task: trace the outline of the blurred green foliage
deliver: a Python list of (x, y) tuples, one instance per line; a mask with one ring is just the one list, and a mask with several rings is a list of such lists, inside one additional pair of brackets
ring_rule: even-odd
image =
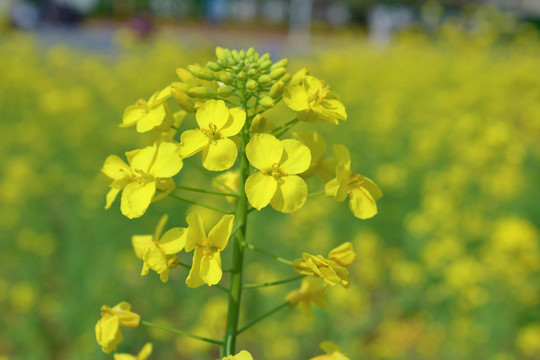
[[(405, 33), (384, 50), (360, 41), (314, 53), (305, 59), (291, 58), (291, 72), (308, 62), (314, 76), (327, 80), (347, 108), (350, 119), (338, 126), (323, 124), (316, 128), (332, 142), (350, 146), (354, 171), (375, 179), (385, 194), (379, 203), (379, 214), (370, 221), (354, 219), (346, 206), (325, 198), (310, 198), (302, 211), (286, 216), (265, 208), (264, 217), (255, 213), (247, 236), (260, 247), (294, 259), (307, 249), (323, 254), (343, 241), (352, 241), (359, 256), (351, 269), (351, 289), (331, 288), (327, 311), (315, 310), (315, 320), (304, 319), (297, 309), (285, 310), (240, 336), (239, 347), (249, 350), (256, 359), (306, 359), (319, 353), (318, 344), (327, 339), (337, 342), (352, 359), (479, 359), (504, 360), (540, 358), (540, 189), (540, 78), (538, 71), (540, 44), (536, 32), (523, 32), (503, 45), (495, 32), (466, 33), (449, 23), (429, 38), (415, 32)], [(184, 268), (175, 269), (166, 285), (155, 276), (139, 277), (141, 264), (131, 250), (130, 237), (134, 234), (151, 234), (162, 213), (170, 214), (169, 226), (183, 226), (187, 207), (169, 200), (153, 204), (143, 218), (131, 221), (121, 215), (117, 205), (107, 212), (103, 209), (108, 181), (99, 171), (106, 156), (144, 146), (146, 140), (132, 131), (118, 128), (124, 107), (175, 80), (174, 68), (212, 58), (210, 47), (184, 49), (160, 40), (128, 46), (113, 58), (59, 46), (43, 50), (27, 34), (9, 33), (0, 45), (0, 137), (0, 240), (0, 359), (108, 359), (95, 342), (94, 329), (101, 305), (129, 301), (142, 318), (215, 338), (220, 330), (227, 302), (220, 290), (205, 287), (187, 291)], [(136, 353), (147, 340), (154, 343), (153, 359), (217, 359), (216, 347), (156, 330), (126, 329), (119, 351)], [(245, 291), (245, 322), (279, 303), (297, 283), (280, 287)], [(248, 254), (246, 282), (273, 281), (293, 275), (292, 269), (252, 253)], [(187, 169), (179, 176), (187, 182), (209, 183), (199, 172)], [(324, 187), (312, 178), (310, 188)]]

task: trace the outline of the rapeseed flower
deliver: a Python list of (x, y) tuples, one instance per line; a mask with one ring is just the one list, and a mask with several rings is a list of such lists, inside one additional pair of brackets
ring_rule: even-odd
[(121, 127), (129, 127), (135, 125), (137, 132), (142, 133), (155, 129), (159, 129), (161, 131), (167, 131), (174, 122), (174, 117), (170, 107), (166, 101), (171, 95), (171, 87), (167, 86), (166, 88), (153, 94), (148, 101), (140, 99), (133, 105), (127, 107), (124, 112)]
[(138, 354), (134, 356), (135, 355), (120, 353), (122, 354), (114, 354), (114, 360), (146, 360), (151, 355), (153, 348), (153, 347), (151, 343), (146, 343), (142, 349)]
[(102, 346), (102, 350), (106, 353), (110, 353), (116, 349), (117, 345), (121, 343), (123, 339), (120, 326), (131, 327), (138, 327), (140, 323), (140, 317), (138, 314), (131, 312), (131, 305), (126, 302), (122, 302), (111, 308), (105, 305), (102, 306), (101, 313), (102, 318), (97, 322), (95, 329), (98, 344)]
[(306, 179), (313, 175), (317, 175), (326, 183), (333, 178), (335, 171), (336, 161), (334, 157), (328, 158), (323, 157), (327, 147), (326, 142), (322, 136), (317, 131), (301, 130), (293, 133), (293, 137), (301, 142), (309, 148), (311, 155), (311, 161), (309, 169), (301, 174), (300, 175), (301, 177)]
[(354, 216), (361, 219), (367, 219), (372, 217), (377, 214), (377, 209), (376, 200), (382, 197), (382, 192), (374, 182), (368, 178), (358, 174), (354, 174), (350, 169), (351, 165), (349, 150), (343, 145), (335, 144), (333, 148), (337, 158), (336, 173), (336, 177), (325, 184), (325, 188), (326, 196), (333, 197), (337, 202), (343, 202), (349, 194), (349, 207)]
[[(171, 177), (175, 175), (181, 170), (183, 163), (178, 153), (176, 143), (161, 143), (126, 153), (129, 165), (116, 155), (110, 155), (106, 160), (102, 169), (103, 173), (113, 180), (106, 198), (106, 210), (110, 207), (119, 192), (123, 190), (121, 201), (121, 212), (130, 219), (142, 216), (152, 201), (156, 201), (164, 197), (174, 189), (174, 183)], [(155, 197), (157, 189), (163, 192)]]
[(341, 119), (342, 122), (347, 119), (346, 109), (338, 99), (337, 95), (329, 90), (329, 86), (313, 76), (307, 75), (305, 70), (301, 70), (301, 72), (295, 75), (284, 92), (283, 98), (288, 107), (297, 112), (298, 119), (302, 121), (315, 122), (327, 121), (337, 125)]
[(187, 233), (185, 228), (176, 227), (169, 230), (161, 236), (163, 229), (168, 218), (165, 214), (159, 222), (154, 235), (136, 235), (132, 237), (132, 243), (137, 257), (143, 260), (143, 267), (141, 273), (142, 276), (147, 275), (150, 269), (156, 271), (160, 276), (161, 281), (165, 283), (168, 279), (170, 269), (175, 268), (178, 264), (179, 259), (176, 254), (184, 248)]
[(340, 348), (334, 343), (330, 341), (323, 341), (320, 345), (321, 349), (326, 352), (326, 354), (314, 357), (309, 360), (349, 360), (349, 358), (342, 353)]
[(181, 142), (179, 148), (179, 152), (182, 158), (186, 158), (193, 155), (199, 151), (203, 151), (203, 166), (207, 169), (213, 171), (221, 171), (226, 170), (233, 166), (237, 156), (238, 151), (235, 142), (229, 138), (239, 133), (245, 123), (246, 115), (242, 109), (238, 108), (229, 109), (222, 100), (208, 100), (196, 111), (196, 120), (200, 128), (186, 131), (181, 135)]
[(195, 250), (191, 269), (186, 282), (189, 287), (194, 288), (198, 287), (205, 283), (209, 286), (215, 285), (221, 280), (222, 274), (220, 253), (224, 250), (231, 234), (234, 221), (234, 215), (224, 215), (222, 218), (206, 236), (202, 220), (198, 213), (190, 213), (187, 218), (189, 226), (187, 230), (187, 238), (184, 251), (188, 252)]
[(310, 150), (298, 140), (290, 139), (280, 141), (275, 136), (268, 134), (259, 134), (252, 137), (246, 148), (246, 154), (249, 161), (258, 171), (248, 177), (245, 184), (246, 195), (250, 204), (258, 210), (270, 204), (275, 210), (287, 213), (294, 212), (303, 206), (307, 198), (308, 190), (305, 181), (298, 175), (308, 169), (311, 161)]
[(334, 286), (334, 285), (339, 284), (345, 287), (349, 287), (349, 273), (347, 269), (333, 260), (327, 259), (320, 255), (315, 256), (308, 253), (304, 252), (301, 258), (294, 260), (292, 264), (295, 271), (304, 275), (312, 275), (320, 277), (330, 285)]
[(311, 303), (317, 304), (320, 308), (325, 309), (326, 304), (324, 295), (328, 286), (324, 281), (318, 278), (311, 277), (307, 277), (302, 280), (302, 283), (300, 289), (294, 290), (286, 296), (286, 301), (289, 301), (289, 306), (294, 307), (298, 305), (303, 315), (309, 318), (313, 318), (313, 313), (311, 307)]
[(253, 360), (253, 359), (252, 355), (248, 352), (244, 350), (242, 350), (237, 354), (233, 356), (234, 355), (230, 355), (225, 357), (224, 356), (222, 360)]

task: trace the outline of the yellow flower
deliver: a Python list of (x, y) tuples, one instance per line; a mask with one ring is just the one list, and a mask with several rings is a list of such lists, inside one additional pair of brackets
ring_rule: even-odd
[(206, 169), (214, 171), (222, 171), (228, 169), (233, 166), (237, 156), (238, 151), (235, 142), (229, 138), (239, 133), (244, 125), (246, 116), (245, 112), (239, 108), (229, 109), (222, 100), (208, 100), (196, 111), (196, 121), (201, 129), (186, 130), (181, 136), (181, 142), (179, 147), (179, 151), (182, 158), (189, 157), (202, 150), (203, 165)]
[(161, 236), (163, 229), (168, 218), (165, 214), (159, 222), (154, 235), (136, 235), (132, 237), (132, 243), (137, 257), (144, 261), (141, 276), (147, 275), (150, 269), (156, 271), (160, 276), (161, 282), (167, 282), (169, 274), (169, 269), (177, 267), (179, 258), (175, 255), (183, 249), (186, 241), (186, 237), (187, 233), (185, 228), (174, 227)]
[(248, 352), (244, 350), (242, 350), (237, 354), (233, 356), (234, 355), (230, 355), (226, 357), (222, 357), (224, 358), (221, 360), (253, 360), (253, 359), (252, 355)]
[(344, 106), (338, 99), (337, 95), (329, 90), (329, 86), (316, 78), (303, 73), (299, 75), (295, 75), (288, 87), (284, 90), (283, 98), (288, 107), (297, 112), (298, 119), (303, 121), (316, 122), (327, 121), (337, 125), (340, 120), (347, 120), (347, 115)]
[(121, 127), (129, 127), (135, 125), (137, 132), (142, 133), (155, 129), (159, 129), (161, 131), (166, 131), (170, 128), (174, 121), (174, 117), (170, 108), (170, 107), (166, 101), (171, 95), (171, 87), (167, 86), (166, 88), (153, 94), (148, 101), (142, 99), (138, 100), (135, 104), (127, 107), (124, 112)]
[(150, 343), (146, 343), (142, 349), (136, 356), (129, 354), (119, 353), (121, 354), (114, 354), (114, 360), (146, 360), (151, 355), (153, 348), (152, 344)]
[(320, 345), (321, 349), (327, 353), (324, 355), (317, 356), (309, 360), (349, 360), (349, 358), (342, 353), (340, 348), (334, 343), (330, 341), (323, 341)]
[(258, 210), (270, 204), (275, 210), (287, 213), (294, 212), (303, 206), (307, 198), (308, 189), (304, 180), (298, 175), (309, 168), (311, 156), (308, 148), (299, 141), (292, 139), (280, 141), (275, 136), (268, 134), (259, 134), (252, 137), (246, 148), (246, 154), (249, 161), (258, 171), (247, 178), (245, 185), (246, 195), (251, 205)]
[(311, 163), (309, 169), (301, 174), (300, 175), (301, 177), (306, 179), (315, 174), (319, 176), (325, 183), (333, 178), (335, 171), (336, 162), (335, 158), (324, 158), (323, 156), (327, 147), (326, 142), (320, 134), (315, 131), (302, 130), (304, 131), (298, 131), (293, 133), (293, 137), (300, 141), (309, 148), (311, 155)]
[(343, 202), (349, 194), (349, 207), (352, 213), (357, 217), (361, 219), (367, 219), (373, 217), (377, 212), (376, 200), (382, 197), (382, 192), (374, 182), (366, 177), (358, 174), (354, 174), (350, 169), (350, 157), (349, 150), (343, 145), (335, 144), (333, 148), (337, 158), (336, 177), (330, 181), (325, 186), (326, 196), (333, 197), (337, 202)]
[(189, 287), (194, 288), (198, 287), (205, 283), (210, 286), (217, 284), (221, 279), (222, 275), (221, 262), (221, 258), (220, 254), (226, 246), (232, 231), (234, 220), (234, 215), (225, 215), (214, 227), (206, 237), (203, 223), (198, 213), (192, 213), (187, 216), (187, 221), (189, 225), (187, 232), (187, 238), (184, 251), (189, 252), (195, 249), (192, 266), (188, 277), (185, 282)]
[[(106, 160), (102, 169), (103, 173), (113, 180), (107, 196), (105, 209), (109, 208), (119, 192), (123, 190), (121, 201), (121, 212), (129, 218), (136, 218), (142, 216), (152, 201), (156, 201), (164, 197), (174, 189), (174, 183), (171, 177), (175, 175), (181, 170), (183, 163), (178, 153), (176, 143), (162, 143), (126, 153), (129, 165), (115, 155), (110, 155)], [(162, 190), (162, 193), (154, 197), (157, 189)]]
[(315, 256), (304, 252), (301, 258), (294, 260), (292, 264), (295, 271), (304, 275), (312, 275), (317, 276), (325, 280), (329, 284), (333, 286), (338, 283), (344, 287), (349, 287), (349, 273), (347, 269), (333, 260), (327, 259), (320, 255)]
[(101, 314), (102, 318), (98, 321), (95, 328), (97, 341), (100, 346), (101, 344), (103, 352), (110, 353), (115, 350), (118, 344), (122, 342), (123, 338), (121, 333), (120, 326), (131, 327), (138, 327), (140, 323), (140, 316), (137, 314), (130, 311), (131, 305), (126, 302), (122, 302), (111, 308), (105, 305), (101, 307)]
[(338, 264), (344, 267), (350, 266), (353, 262), (357, 254), (353, 250), (351, 242), (346, 242), (333, 249), (329, 252), (328, 259), (334, 261)]
[(313, 318), (313, 313), (311, 307), (311, 303), (314, 303), (323, 309), (325, 308), (325, 301), (324, 294), (328, 286), (324, 281), (318, 278), (307, 277), (302, 280), (301, 288), (291, 292), (287, 295), (286, 300), (289, 301), (289, 306), (294, 307), (298, 305), (303, 315), (309, 318)]

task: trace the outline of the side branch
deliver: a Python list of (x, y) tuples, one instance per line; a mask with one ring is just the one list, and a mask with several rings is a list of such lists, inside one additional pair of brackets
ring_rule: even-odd
[(222, 345), (222, 341), (220, 341), (203, 337), (184, 331), (171, 328), (165, 326), (159, 325), (146, 321), (141, 321), (142, 324), (151, 327), (171, 332), (177, 334), (182, 335), (196, 339), (202, 341), (219, 345)]
[(202, 204), (195, 201), (183, 198), (173, 194), (169, 194), (169, 196), (178, 200), (191, 204), (207, 208), (221, 213), (228, 214), (234, 214), (234, 212), (229, 211), (225, 210), (215, 207), (208, 205)]
[(255, 251), (261, 254), (271, 258), (279, 262), (292, 266), (292, 261), (288, 260), (272, 254), (264, 250), (260, 249), (249, 243), (245, 242), (244, 245), (251, 250)]
[(295, 277), (279, 281), (272, 282), (258, 283), (247, 284), (243, 285), (244, 290), (245, 289), (249, 289), (265, 287), (274, 286), (283, 284), (295, 281), (303, 278), (304, 276), (305, 275), (301, 275)]
[(289, 301), (287, 301), (282, 304), (276, 307), (264, 314), (256, 318), (237, 331), (237, 334), (240, 334), (254, 325), (259, 322), (280, 310), (288, 306), (289, 305)]

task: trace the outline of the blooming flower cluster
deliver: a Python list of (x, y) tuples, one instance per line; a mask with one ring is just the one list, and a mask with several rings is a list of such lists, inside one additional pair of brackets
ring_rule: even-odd
[[(246, 328), (238, 329), (244, 249), (252, 249), (272, 256), (246, 240), (248, 214), (253, 210), (259, 211), (269, 205), (278, 212), (293, 213), (303, 208), (310, 193), (306, 180), (314, 174), (318, 175), (326, 189), (312, 192), (313, 196), (325, 194), (341, 202), (349, 195), (351, 210), (357, 218), (368, 219), (377, 213), (375, 202), (383, 194), (371, 180), (351, 172), (349, 151), (342, 145), (334, 145), (335, 157), (325, 157), (326, 140), (315, 130), (300, 130), (283, 139), (295, 125), (303, 122), (306, 126), (325, 122), (337, 125), (347, 119), (345, 107), (324, 82), (309, 74), (309, 70), (303, 69), (293, 75), (287, 73), (287, 59), (273, 63), (268, 54), (260, 56), (252, 48), (247, 51), (228, 50), (217, 47), (217, 60), (208, 62), (205, 67), (193, 64), (186, 69), (176, 69), (179, 79), (153, 94), (148, 100), (141, 99), (125, 109), (120, 127), (135, 127), (137, 133), (152, 133), (150, 146), (126, 152), (127, 163), (115, 155), (109, 155), (101, 171), (112, 180), (106, 199), (107, 210), (121, 191), (121, 213), (131, 219), (144, 216), (151, 203), (167, 198), (173, 198), (225, 214), (207, 234), (201, 212), (192, 211), (186, 216), (187, 227), (174, 227), (164, 232), (167, 215), (162, 216), (153, 235), (136, 235), (131, 238), (135, 254), (143, 263), (141, 276), (155, 270), (164, 284), (169, 280), (170, 271), (180, 266), (190, 269), (185, 281), (188, 287), (215, 286), (229, 293), (229, 304), (224, 340), (218, 341), (183, 332), (191, 337), (221, 345), (226, 360), (253, 360), (247, 350), (234, 355), (236, 336)], [(280, 308), (299, 305), (304, 315), (311, 316), (311, 303), (324, 307), (324, 294), (328, 286), (338, 284), (349, 288), (349, 274), (346, 268), (353, 262), (355, 254), (348, 242), (331, 251), (327, 258), (305, 252), (301, 258), (290, 263), (295, 271), (304, 276), (300, 289), (290, 293)], [(96, 335), (105, 352), (112, 352), (122, 339), (119, 326), (138, 326), (140, 317), (129, 312), (129, 305), (124, 302), (111, 310), (104, 311), (96, 329)], [(213, 178), (212, 186), (218, 190), (181, 185), (185, 162)], [(230, 205), (236, 206), (236, 211), (222, 209), (177, 195), (178, 190), (226, 197)], [(219, 284), (224, 274), (221, 255), (229, 242), (233, 242), (229, 289)], [(282, 100), (291, 111), (292, 120), (268, 119), (265, 113)], [(147, 345), (135, 359), (145, 359), (151, 354), (151, 345)], [(191, 264), (181, 262), (182, 252), (193, 252)], [(183, 128), (193, 116), (196, 128)], [(181, 109), (173, 113), (173, 99)], [(117, 354), (116, 358), (134, 358), (126, 354)], [(214, 172), (227, 172), (215, 177)], [(275, 283), (285, 283), (301, 277)]]

